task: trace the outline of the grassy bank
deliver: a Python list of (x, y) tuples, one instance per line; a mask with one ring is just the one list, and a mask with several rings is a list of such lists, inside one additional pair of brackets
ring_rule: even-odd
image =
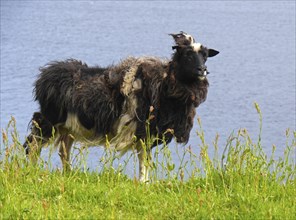
[[(185, 147), (183, 153), (177, 152), (181, 162), (177, 168), (171, 159), (171, 152), (165, 144), (161, 149), (156, 149), (152, 166), (151, 180), (150, 184), (141, 184), (137, 180), (125, 175), (125, 168), (112, 168), (113, 154), (107, 151), (104, 157), (105, 162), (100, 173), (84, 170), (78, 166), (68, 173), (64, 174), (59, 170), (53, 170), (46, 161), (42, 161), (36, 166), (29, 164), (25, 156), (14, 125), (15, 121), (11, 120), (11, 129), (2, 132), (2, 140), (0, 170), (0, 219), (91, 219), (193, 219), (200, 218), (230, 219), (234, 218), (245, 219), (296, 219), (296, 176), (295, 161), (296, 131), (286, 130), (287, 142), (284, 153), (281, 158), (267, 157), (262, 149), (260, 133), (257, 140), (251, 140), (246, 130), (242, 129), (230, 136), (223, 154), (210, 158), (207, 150), (209, 146), (205, 143), (202, 128), (197, 132), (201, 140), (199, 155), (194, 154), (190, 147)], [(218, 149), (218, 142), (216, 139), (213, 144), (214, 149)], [(189, 154), (189, 160), (185, 160), (185, 154)], [(189, 174), (189, 178), (184, 178), (184, 174)], [(160, 159), (159, 155), (166, 155)]]

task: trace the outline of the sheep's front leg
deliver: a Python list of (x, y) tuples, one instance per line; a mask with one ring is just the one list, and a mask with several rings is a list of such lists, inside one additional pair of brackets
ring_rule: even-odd
[(143, 149), (143, 148), (139, 150), (138, 149), (139, 167), (139, 181), (144, 183), (148, 183), (149, 181), (149, 175), (150, 163), (152, 159), (152, 154), (150, 149)]
[(63, 171), (70, 171), (71, 168), (70, 163), (70, 157), (71, 147), (74, 141), (74, 140), (70, 135), (64, 134), (66, 135), (61, 135), (60, 140), (59, 139), (60, 144), (59, 155), (61, 159), (63, 167)]

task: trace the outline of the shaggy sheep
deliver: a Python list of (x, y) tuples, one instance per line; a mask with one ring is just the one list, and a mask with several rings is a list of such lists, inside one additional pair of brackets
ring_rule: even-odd
[[(155, 142), (150, 146), (142, 147), (147, 137), (147, 123), (149, 119), (149, 128), (151, 137), (159, 137), (169, 143), (174, 136), (177, 142), (184, 143), (188, 141), (195, 114), (195, 108), (205, 101), (209, 84), (206, 76), (208, 72), (205, 63), (208, 57), (213, 57), (220, 52), (200, 45), (196, 50), (194, 38), (183, 32), (173, 36), (177, 45), (172, 47), (175, 51), (170, 61), (152, 57), (129, 57), (118, 64), (107, 67), (89, 67), (80, 61), (72, 59), (59, 62), (52, 62), (40, 69), (40, 74), (35, 84), (35, 100), (39, 102), (40, 111), (33, 114), (31, 126), (31, 132), (23, 145), (32, 160), (36, 160), (40, 153), (42, 146), (46, 144), (54, 137), (56, 146), (60, 146), (59, 151), (64, 169), (69, 169), (70, 153), (71, 147), (74, 141), (84, 142), (90, 145), (104, 145), (107, 140), (114, 149), (123, 153), (133, 148), (137, 150), (139, 159), (139, 179), (143, 182), (148, 181), (148, 166), (144, 162), (151, 157), (151, 149), (159, 142)], [(182, 43), (179, 39), (188, 39), (192, 40), (188, 43)]]

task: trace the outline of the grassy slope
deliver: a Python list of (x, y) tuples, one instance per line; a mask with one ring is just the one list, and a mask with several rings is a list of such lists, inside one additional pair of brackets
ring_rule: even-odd
[[(15, 127), (10, 131), (2, 132), (3, 146), (0, 150), (0, 208), (0, 219), (42, 219), (46, 218), (55, 219), (108, 219), (112, 218), (121, 219), (141, 218), (146, 219), (181, 219), (210, 218), (227, 219), (231, 218), (248, 219), (270, 219), (274, 218), (295, 219), (296, 215), (296, 173), (295, 162), (296, 132), (287, 130), (287, 144), (283, 158), (276, 159), (272, 156), (267, 158), (260, 145), (260, 134), (258, 142), (253, 143), (245, 130), (240, 130), (237, 134), (230, 137), (222, 159), (216, 158), (210, 159), (207, 152), (208, 145), (204, 142), (202, 129), (197, 135), (201, 138), (200, 155), (196, 156), (192, 152), (189, 163), (183, 162), (179, 168), (174, 168), (173, 163), (170, 159), (170, 152), (167, 147), (160, 153), (166, 157), (160, 162), (153, 164), (152, 180), (150, 184), (142, 184), (109, 167), (104, 168), (100, 174), (76, 169), (64, 175), (58, 170), (53, 171), (43, 162), (36, 166), (28, 164), (18, 139)], [(181, 169), (186, 171), (186, 164), (191, 166), (192, 173), (187, 180), (183, 181)], [(165, 179), (160, 181), (155, 172), (166, 172)], [(7, 133), (11, 134), (11, 141), (8, 140)], [(217, 140), (213, 145), (217, 149)], [(187, 153), (191, 151), (188, 147)]]
[[(181, 219), (198, 217), (205, 218), (281, 218), (288, 219), (296, 216), (296, 209), (295, 198), (296, 194), (295, 179), (283, 185), (264, 176), (237, 176), (235, 182), (229, 179), (229, 183), (224, 183), (218, 173), (212, 176), (212, 180), (205, 178), (193, 178), (183, 183), (178, 180), (168, 180), (161, 182), (149, 184), (140, 184), (136, 181), (131, 180), (124, 176), (105, 171), (103, 174), (74, 172), (64, 175), (57, 171), (53, 172), (31, 167), (19, 169), (15, 167), (13, 171), (1, 170), (0, 206), (1, 214), (1, 219), (34, 218), (108, 218), (131, 218), (158, 219), (177, 218)], [(226, 174), (225, 179), (229, 178)]]

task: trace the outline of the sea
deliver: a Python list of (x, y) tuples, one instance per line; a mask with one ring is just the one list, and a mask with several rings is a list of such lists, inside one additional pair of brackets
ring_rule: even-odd
[[(194, 149), (198, 158), (201, 150), (205, 145), (198, 134), (203, 131), (206, 145), (211, 158), (218, 152), (219, 158), (228, 144), (231, 134), (236, 135), (240, 129), (246, 129), (255, 144), (260, 140), (262, 148), (269, 158), (275, 148), (275, 157), (283, 157), (286, 145), (291, 145), (293, 133), (296, 129), (295, 42), (295, 1), (66, 1), (1, 1), (1, 113), (1, 130), (5, 130), (12, 116), (16, 119), (19, 138), (22, 143), (28, 133), (28, 124), (34, 111), (38, 111), (39, 107), (33, 98), (33, 85), (41, 67), (52, 61), (63, 60), (70, 58), (81, 60), (89, 65), (106, 66), (117, 63), (129, 56), (154, 56), (165, 59), (170, 59), (174, 42), (169, 34), (184, 31), (194, 36), (197, 42), (221, 52), (218, 56), (208, 59), (207, 64), (209, 72), (208, 78), (210, 85), (207, 100), (197, 108), (197, 114), (189, 142), (184, 145), (173, 142), (168, 145), (172, 150), (171, 158), (173, 163), (179, 164), (181, 158), (173, 149), (182, 150)], [(88, 149), (87, 169), (94, 169), (101, 164), (102, 147)], [(60, 163), (57, 153), (52, 156), (53, 164), (59, 167)], [(253, 103), (258, 103), (262, 114), (262, 124), (259, 115)], [(41, 154), (46, 158), (50, 151), (46, 148)], [(1, 152), (5, 150), (1, 140)], [(218, 145), (213, 144), (218, 137)], [(201, 122), (201, 128), (198, 122), (198, 117)]]

